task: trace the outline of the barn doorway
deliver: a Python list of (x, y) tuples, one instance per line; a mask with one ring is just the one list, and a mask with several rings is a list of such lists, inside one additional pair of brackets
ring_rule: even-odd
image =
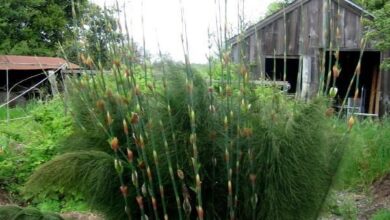
[[(271, 57), (265, 59), (265, 71), (266, 73), (268, 78), (272, 80), (274, 79), (277, 81), (283, 81), (284, 63), (284, 58), (275, 58)], [(296, 93), (297, 83), (297, 79), (299, 67), (299, 58), (293, 58), (289, 57), (286, 61), (287, 66), (286, 73), (286, 79), (290, 85), (290, 88), (286, 91), (289, 93)]]
[[(353, 76), (360, 57), (360, 51), (340, 51), (339, 56), (339, 65), (341, 69), (340, 75), (337, 79), (335, 84), (338, 89), (338, 93), (336, 99), (336, 106), (340, 106), (345, 96), (347, 95), (349, 102), (346, 103), (346, 108), (353, 108), (357, 109), (362, 113), (378, 114), (379, 103), (378, 92), (380, 83), (378, 81), (380, 62), (380, 52), (374, 51), (364, 51), (361, 62), (361, 71), (358, 88), (359, 88), (359, 94), (356, 102), (352, 101), (355, 93), (356, 79), (353, 83), (350, 92), (346, 94), (350, 83)], [(326, 73), (329, 73), (329, 50), (326, 56)], [(335, 64), (335, 56), (332, 54), (331, 67)], [(330, 80), (330, 85), (333, 85), (333, 76)]]

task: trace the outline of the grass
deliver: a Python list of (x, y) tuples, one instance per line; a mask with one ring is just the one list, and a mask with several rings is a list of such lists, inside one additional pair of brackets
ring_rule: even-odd
[(375, 214), (373, 215), (371, 219), (374, 220), (385, 220), (390, 219), (390, 210), (388, 209), (383, 209), (381, 210)]
[(352, 130), (349, 137), (349, 143), (344, 156), (340, 169), (338, 177), (338, 186), (341, 188), (366, 188), (370, 187), (372, 183), (390, 171), (390, 124), (389, 119), (384, 118), (379, 122), (367, 120), (357, 123)]

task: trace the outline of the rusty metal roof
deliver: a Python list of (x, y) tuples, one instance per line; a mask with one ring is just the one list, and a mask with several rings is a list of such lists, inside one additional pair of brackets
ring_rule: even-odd
[(56, 69), (60, 68), (63, 64), (67, 65), (66, 69), (80, 69), (80, 66), (69, 62), (61, 58), (55, 57), (47, 57), (27, 56), (5, 55), (0, 55), (0, 70), (45, 70)]

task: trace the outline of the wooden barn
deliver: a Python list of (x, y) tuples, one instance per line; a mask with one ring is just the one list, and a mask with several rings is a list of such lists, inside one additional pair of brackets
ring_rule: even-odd
[[(23, 56), (7, 55), (0, 55), (0, 103), (4, 103), (8, 100), (12, 100), (15, 97), (21, 96), (16, 101), (22, 102), (32, 96), (41, 96), (42, 93), (51, 94), (58, 92), (57, 82), (63, 80), (64, 73), (81, 70), (78, 65), (68, 62), (62, 58), (52, 57)], [(18, 102), (12, 102), (11, 105), (12, 105)]]
[[(340, 75), (335, 82), (338, 89), (336, 106), (340, 106), (342, 98), (346, 96), (349, 84), (353, 76), (361, 54), (361, 71), (359, 83), (359, 94), (358, 103), (352, 101), (355, 93), (355, 84), (348, 95), (349, 99), (346, 108), (354, 108), (363, 114), (382, 115), (390, 110), (390, 74), (380, 69), (381, 60), (390, 55), (390, 53), (376, 50), (371, 42), (365, 43), (362, 47), (362, 41), (364, 30), (361, 18), (368, 19), (375, 19), (375, 17), (350, 0), (296, 0), (281, 10), (251, 26), (241, 34), (229, 39), (233, 62), (245, 62), (250, 64), (251, 74), (251, 79), (267, 79), (285, 82), (289, 84), (288, 92), (294, 94), (298, 97), (306, 99), (316, 95), (321, 86), (321, 79), (325, 79), (335, 62), (334, 53), (338, 47), (339, 53), (338, 63), (341, 69)], [(334, 83), (330, 81), (330, 86)]]

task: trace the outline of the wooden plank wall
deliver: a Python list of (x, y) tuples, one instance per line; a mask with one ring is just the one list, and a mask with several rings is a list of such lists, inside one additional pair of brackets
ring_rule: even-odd
[[(382, 115), (386, 114), (389, 115), (390, 113), (390, 70), (381, 70), (380, 83), (379, 83), (381, 88), (380, 91), (381, 98), (380, 103), (380, 109), (379, 114)], [(390, 51), (386, 51), (388, 52), (382, 54), (382, 58), (389, 58), (390, 60)]]

